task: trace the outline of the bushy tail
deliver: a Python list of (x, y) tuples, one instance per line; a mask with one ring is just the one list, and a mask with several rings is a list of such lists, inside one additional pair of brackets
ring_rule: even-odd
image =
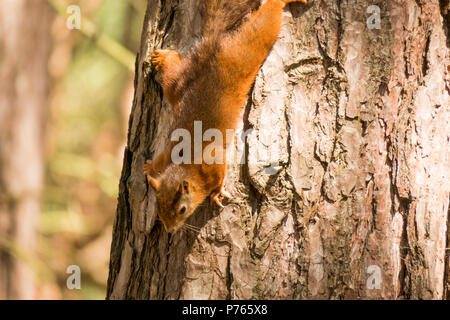
[(245, 16), (260, 6), (261, 0), (203, 0), (202, 13), (204, 23), (203, 30), (203, 35), (204, 37), (216, 35), (232, 31), (238, 27), (243, 21)]

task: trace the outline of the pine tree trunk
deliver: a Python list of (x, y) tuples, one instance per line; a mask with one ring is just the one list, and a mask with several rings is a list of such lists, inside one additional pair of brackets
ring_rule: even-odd
[[(144, 162), (160, 152), (167, 140), (172, 115), (170, 107), (163, 98), (156, 73), (149, 62), (155, 48), (175, 48), (186, 54), (199, 37), (202, 24), (198, 0), (181, 1), (149, 1), (142, 38), (142, 44), (136, 65), (135, 94), (129, 126), (128, 146), (125, 152), (118, 207), (113, 236), (107, 297), (113, 299), (443, 299), (449, 276), (444, 275), (450, 262), (446, 249), (450, 183), (449, 142), (449, 56), (448, 1), (313, 1), (307, 6), (292, 4), (285, 9), (281, 35), (258, 75), (243, 117), (242, 130), (253, 129), (246, 142), (247, 164), (229, 166), (226, 188), (234, 197), (222, 211), (207, 204), (190, 219), (189, 223), (202, 228), (199, 234), (181, 232), (169, 237), (156, 220), (155, 199), (142, 173)], [(272, 162), (279, 162), (274, 175), (267, 171), (268, 162), (261, 161), (261, 151), (271, 151)], [(370, 5), (376, 5), (381, 9), (380, 26), (373, 28), (374, 22)]]
[(3, 0), (0, 6), (0, 299), (34, 299), (34, 273), (23, 259), (33, 253), (36, 241), (36, 224), (40, 208), (39, 197), (42, 187), (44, 166), (43, 151), (43, 137), (48, 81), (47, 65), (50, 50), (50, 12), (46, 1), (24, 0)]

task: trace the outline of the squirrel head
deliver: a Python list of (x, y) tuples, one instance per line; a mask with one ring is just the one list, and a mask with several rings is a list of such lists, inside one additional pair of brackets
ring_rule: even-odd
[(203, 200), (200, 189), (195, 182), (187, 178), (186, 169), (176, 165), (170, 165), (157, 179), (147, 175), (149, 183), (156, 193), (156, 204), (159, 218), (163, 224), (166, 231), (170, 233), (174, 233), (180, 229), (184, 223), (194, 212), (196, 208)]

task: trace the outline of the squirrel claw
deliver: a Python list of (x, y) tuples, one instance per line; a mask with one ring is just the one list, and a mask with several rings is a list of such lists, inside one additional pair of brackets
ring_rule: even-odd
[(232, 197), (230, 193), (224, 190), (222, 190), (220, 195), (221, 195), (223, 199), (227, 199), (228, 200), (232, 198), (230, 197)]
[(231, 195), (226, 191), (222, 189), (220, 192), (213, 194), (212, 193), (210, 200), (212, 205), (213, 202), (217, 204), (219, 207), (224, 208), (224, 204), (223, 206), (222, 201), (223, 199), (227, 199), (227, 200), (231, 198)]
[(152, 54), (151, 59), (152, 64), (154, 65), (156, 70), (158, 71), (161, 69), (164, 57), (162, 50), (154, 50), (156, 51)]
[(211, 203), (213, 202), (217, 204), (219, 207), (224, 208), (224, 206), (219, 198), (220, 194), (216, 194), (216, 195), (211, 196)]
[(180, 60), (180, 58), (178, 52), (171, 50), (158, 49), (154, 51), (154, 52), (151, 56), (151, 61), (157, 71), (160, 71), (163, 67), (165, 68), (173, 64), (177, 64)]

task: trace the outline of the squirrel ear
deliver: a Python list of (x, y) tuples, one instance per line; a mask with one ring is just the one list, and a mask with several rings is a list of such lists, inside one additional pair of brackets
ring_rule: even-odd
[(190, 186), (188, 181), (184, 180), (180, 185), (180, 189), (181, 193), (189, 193), (190, 189)]
[(149, 175), (147, 175), (147, 179), (151, 187), (156, 191), (158, 191), (160, 187), (160, 182), (156, 179), (152, 177)]

